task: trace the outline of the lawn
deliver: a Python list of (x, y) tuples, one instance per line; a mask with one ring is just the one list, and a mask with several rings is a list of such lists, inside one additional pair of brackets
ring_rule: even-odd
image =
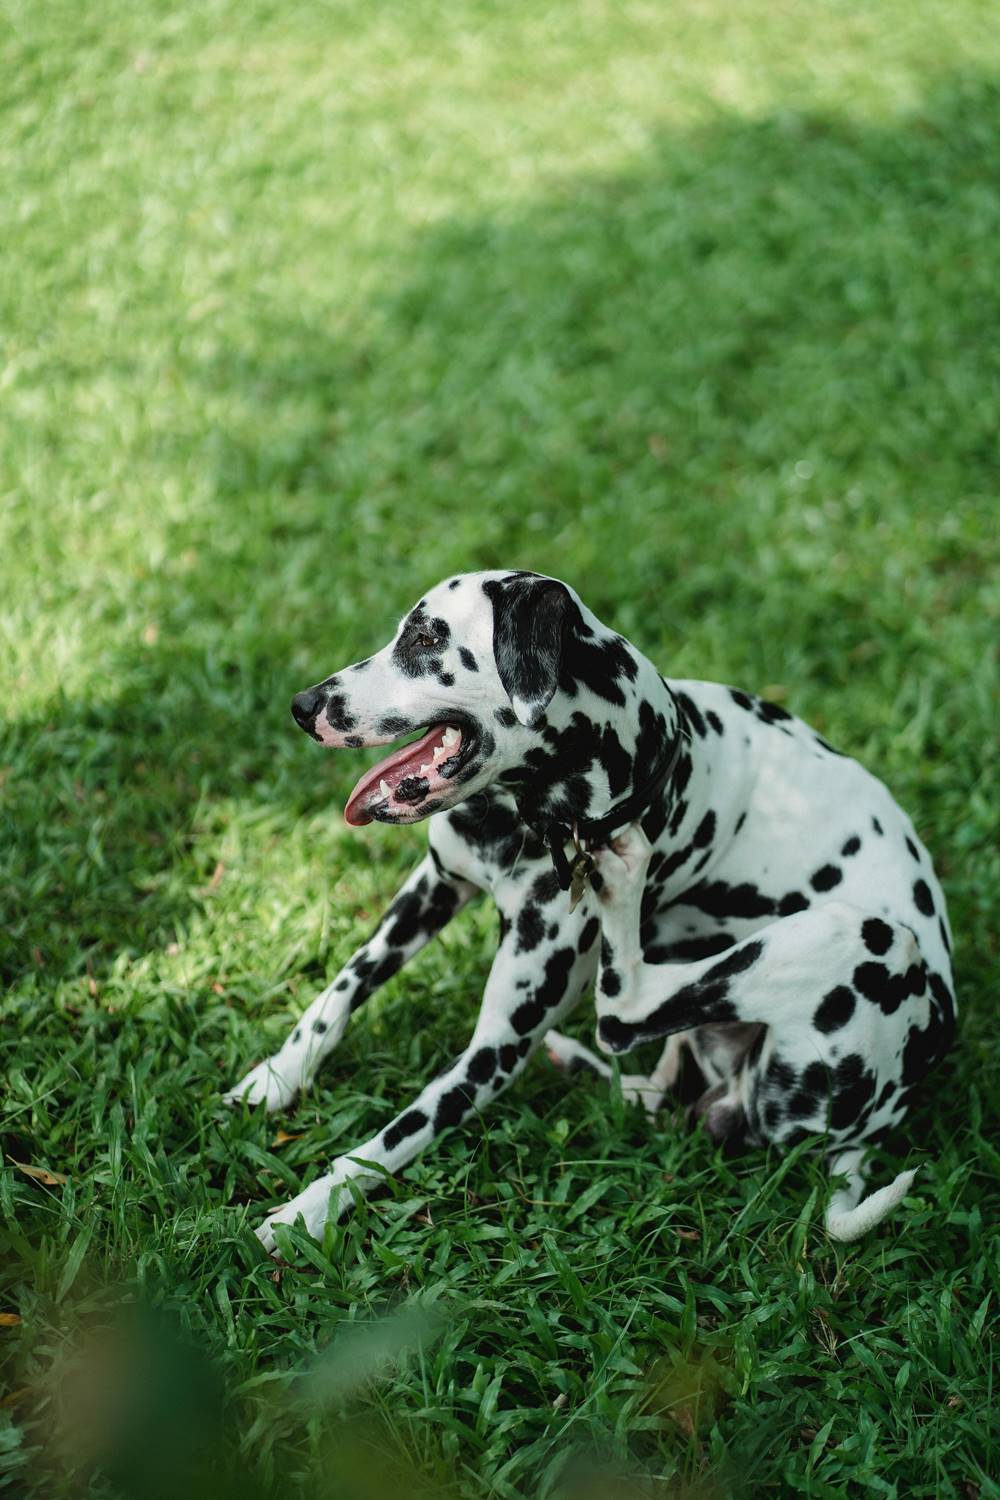
[[(25, 1497), (480, 1497), (1000, 1496), (996, 1360), (1000, 1271), (997, 992), (997, 644), (1000, 391), (1000, 29), (988, 0), (618, 0), (447, 3), (7, 0), (0, 14), (0, 690), (2, 1165), (0, 1172), (0, 1491)], [(920, 1164), (912, 1198), (865, 1242), (836, 1247), (823, 1234), (824, 1169), (815, 1155), (725, 1157), (667, 1116), (655, 1127), (585, 1078), (569, 1084), (539, 1059), (488, 1115), (450, 1133), (380, 1198), (276, 1271), (250, 1233), (260, 1216), (401, 1107), (466, 1041), (497, 933), (493, 911), (476, 905), (362, 1011), (306, 1099), (274, 1119), (222, 1109), (217, 1096), (267, 1050), (359, 941), (424, 846), (422, 830), (346, 829), (339, 811), (365, 757), (325, 755), (292, 725), (291, 693), (379, 646), (426, 586), (454, 571), (511, 564), (560, 575), (670, 674), (734, 682), (787, 704), (892, 785), (937, 860), (956, 936), (958, 1042), (877, 1170)]]

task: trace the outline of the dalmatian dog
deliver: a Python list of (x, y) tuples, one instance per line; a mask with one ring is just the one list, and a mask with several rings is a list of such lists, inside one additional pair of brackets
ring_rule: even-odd
[(514, 1080), (543, 1041), (557, 1062), (609, 1072), (607, 1063), (554, 1030), (595, 980), (600, 1050), (621, 1053), (653, 1037), (668, 1038), (654, 1077), (625, 1079), (630, 1094), (654, 1107), (677, 1079), (681, 1055), (690, 1053), (703, 1086), (696, 1112), (715, 1138), (744, 1134), (784, 1146), (822, 1133), (847, 1184), (830, 1203), (829, 1233), (851, 1239), (880, 1218), (907, 1189), (908, 1173), (861, 1202), (863, 1149), (902, 1119), (915, 1087), (951, 1044), (955, 1016), (946, 907), (927, 852), (885, 786), (781, 707), (725, 685), (665, 679), (642, 653), (593, 614), (569, 585), (529, 572), (493, 571), (456, 576), (436, 586), (405, 616), (388, 646), (297, 695), (292, 715), (320, 745), (341, 748), (380, 746), (420, 731), (359, 779), (345, 806), (348, 824), (429, 822), (429, 847), (373, 932), (305, 1012), (277, 1053), (255, 1067), (224, 1097), (278, 1111), (307, 1086), (359, 1007), (480, 891), (489, 891), (499, 911), (500, 940), (469, 1044), (398, 1115), (266, 1219), (257, 1232), (265, 1249), (276, 1249), (275, 1227), (301, 1220), (314, 1237), (387, 1174), (400, 1171), (440, 1133), (478, 1111)]

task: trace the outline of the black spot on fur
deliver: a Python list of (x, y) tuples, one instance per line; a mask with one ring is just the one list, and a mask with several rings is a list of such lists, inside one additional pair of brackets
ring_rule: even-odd
[(836, 1130), (842, 1130), (856, 1122), (864, 1109), (874, 1097), (876, 1082), (874, 1074), (866, 1069), (863, 1058), (857, 1054), (850, 1054), (838, 1063), (833, 1076), (833, 1095), (830, 1114), (830, 1126)]
[(358, 988), (351, 1001), (351, 1011), (356, 1010), (371, 993), (395, 974), (403, 963), (404, 953), (400, 950), (394, 950), (378, 961), (365, 957), (354, 961), (354, 971), (358, 984)]
[(352, 734), (345, 737), (345, 746), (352, 748), (358, 748), (363, 746), (364, 740), (362, 736)]
[(825, 892), (833, 888), (842, 881), (842, 872), (837, 866), (826, 864), (818, 869), (812, 876), (810, 882), (812, 888), (818, 892)]
[(449, 819), (452, 830), (487, 859), (502, 866), (511, 866), (522, 854), (527, 861), (539, 857), (545, 852), (540, 837), (526, 828), (515, 810), (487, 792), (480, 792), (453, 809)]
[(910, 1028), (902, 1054), (902, 1082), (908, 1087), (912, 1087), (945, 1055), (952, 1043), (954, 1032), (954, 1001), (945, 983), (935, 972), (930, 977), (930, 987), (934, 1002), (927, 1026), (922, 1029), (914, 1026)]
[(565, 994), (568, 981), (576, 956), (572, 947), (564, 947), (556, 950), (548, 957), (542, 982), (537, 986), (533, 998), (522, 1003), (511, 1015), (511, 1027), (530, 1045), (530, 1038), (527, 1034), (539, 1027), (549, 1012), (560, 1003)]
[(878, 918), (869, 918), (862, 923), (862, 939), (868, 950), (874, 954), (881, 956), (888, 952), (892, 944), (894, 934), (891, 926)]
[(872, 817), (872, 825), (875, 833), (880, 836), (884, 836), (884, 830), (877, 817)]
[(326, 1022), (318, 1018), (312, 1022), (312, 1030), (319, 1035), (325, 1033), (328, 1028)]
[(737, 940), (732, 935), (720, 932), (703, 937), (678, 941), (666, 947), (652, 949), (644, 953), (645, 962), (656, 964), (660, 963), (696, 961), (714, 956), (734, 946)]
[(619, 798), (629, 786), (632, 770), (632, 759), (611, 726), (606, 726), (597, 743), (597, 753), (608, 779), (609, 791), (612, 798)]
[(375, 724), (376, 731), (381, 735), (395, 735), (404, 733), (412, 728), (416, 727), (410, 719), (401, 716), (389, 714), (383, 717)]
[(733, 701), (741, 708), (748, 711), (753, 711), (753, 703), (749, 695), (739, 690), (730, 688), (730, 695)]
[(741, 948), (710, 969), (702, 978), (700, 984), (709, 985), (745, 972), (755, 964), (765, 950), (763, 941), (746, 942)]
[(335, 694), (328, 699), (326, 706), (326, 718), (333, 729), (338, 732), (348, 731), (354, 729), (358, 721), (346, 708), (346, 696), (342, 694)]
[(827, 1035), (847, 1024), (855, 1010), (856, 1000), (853, 991), (845, 985), (839, 985), (828, 992), (814, 1014), (813, 1025), (822, 1034)]
[(591, 917), (584, 926), (578, 941), (578, 952), (582, 955), (589, 951), (597, 937), (600, 927), (600, 923), (598, 917)]
[(560, 890), (558, 877), (553, 870), (546, 870), (533, 881), (531, 892), (534, 899), (543, 904), (547, 904), (557, 897)]
[(507, 728), (513, 727), (518, 721), (516, 715), (510, 707), (502, 706), (494, 711), (494, 716), (498, 723)]
[(598, 1030), (600, 1037), (615, 1051), (624, 1051), (630, 1044), (636, 1028), (627, 1025), (614, 1016), (605, 1016), (599, 1021)]
[(712, 710), (708, 710), (705, 717), (708, 723), (715, 732), (720, 736), (724, 734), (724, 727), (722, 722), (718, 715)]
[(775, 1055), (770, 1059), (765, 1075), (767, 1082), (773, 1085), (783, 1093), (788, 1093), (796, 1083), (796, 1075), (794, 1070), (781, 1056)]
[(464, 646), (460, 646), (458, 650), (458, 655), (463, 666), (470, 672), (479, 672), (478, 663), (475, 656), (471, 650)]
[[(422, 930), (428, 905), (416, 891), (409, 891), (399, 895), (389, 908), (383, 921), (387, 942), (393, 947), (406, 948)], [(439, 888), (442, 915), (450, 915), (458, 898), (452, 888), (442, 884)], [(432, 930), (441, 924), (434, 923)]]
[(859, 852), (861, 845), (861, 841), (859, 837), (855, 835), (846, 840), (841, 849), (841, 853), (842, 857), (851, 857)]
[(711, 844), (715, 834), (716, 824), (716, 814), (710, 810), (704, 816), (694, 834), (692, 842), (696, 848), (706, 848)]
[(392, 1150), (405, 1139), (420, 1131), (429, 1123), (427, 1115), (422, 1110), (414, 1109), (408, 1111), (383, 1132), (382, 1143), (385, 1150)]
[(924, 880), (918, 879), (913, 886), (913, 898), (918, 910), (923, 916), (932, 917), (935, 913), (934, 902), (929, 888)]
[(803, 893), (792, 891), (780, 898), (777, 907), (777, 912), (779, 916), (785, 917), (807, 909), (810, 904), (808, 899)]
[(688, 694), (678, 691), (675, 696), (683, 711), (686, 719), (700, 738), (707, 738), (707, 729), (705, 721), (700, 711)]
[(885, 1014), (893, 1014), (908, 997), (921, 994), (926, 986), (926, 975), (922, 965), (912, 965), (902, 974), (893, 974), (885, 964), (869, 961), (859, 965), (854, 969), (853, 984), (864, 997), (880, 1007)]
[(578, 608), (573, 604), (568, 612), (568, 629), (565, 639), (559, 682), (560, 689), (573, 697), (581, 684), (607, 702), (623, 708), (626, 700), (620, 684), (624, 681), (634, 682), (639, 668), (627, 643), (618, 635), (597, 638), (585, 624)]
[(439, 1131), (449, 1126), (458, 1125), (467, 1111), (474, 1106), (474, 1093), (461, 1084), (454, 1087), (440, 1098), (435, 1118), (435, 1129)]
[(517, 952), (532, 952), (542, 941), (545, 934), (545, 926), (539, 908), (532, 903), (528, 902), (520, 908), (517, 918)]
[(491, 1079), (495, 1071), (497, 1062), (497, 1052), (492, 1046), (484, 1046), (476, 1051), (469, 1062), (467, 1076), (468, 1081), (479, 1083), (486, 1083)]
[(600, 985), (602, 992), (611, 997), (615, 997), (620, 993), (622, 984), (620, 975), (614, 967), (602, 968)]
[(766, 896), (750, 883), (732, 886), (723, 881), (699, 883), (677, 896), (677, 904), (693, 906), (709, 915), (720, 918), (751, 918), (773, 914), (775, 910), (775, 900)]
[(774, 723), (789, 720), (793, 717), (788, 711), (779, 705), (759, 698), (757, 704), (758, 717), (765, 722)]
[(455, 679), (454, 675), (449, 672), (441, 672), (439, 675), (439, 680), (442, 686), (449, 687), (454, 685)]

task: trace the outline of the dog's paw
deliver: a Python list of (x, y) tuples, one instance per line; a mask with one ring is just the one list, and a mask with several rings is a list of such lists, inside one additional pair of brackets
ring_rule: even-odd
[(611, 887), (628, 886), (643, 880), (652, 854), (652, 845), (639, 824), (635, 821), (606, 844), (593, 850), (593, 857), (604, 881)]
[(653, 1117), (658, 1113), (663, 1102), (664, 1090), (644, 1075), (623, 1075), (619, 1081), (624, 1102), (641, 1105), (649, 1117)]
[(544, 1050), (553, 1066), (572, 1075), (579, 1071), (588, 1069), (602, 1073), (606, 1067), (590, 1054), (587, 1049), (572, 1039), (554, 1030), (546, 1033), (543, 1042)]
[(357, 1182), (365, 1192), (380, 1181), (379, 1174), (367, 1171), (358, 1162), (340, 1158), (334, 1162), (332, 1171), (320, 1177), (295, 1197), (268, 1216), (254, 1233), (266, 1251), (273, 1255), (277, 1248), (275, 1229), (278, 1225), (293, 1225), (301, 1217), (308, 1235), (321, 1242), (325, 1225), (346, 1215), (354, 1204), (354, 1193), (346, 1186), (349, 1181)]
[(321, 1177), (267, 1218), (254, 1232), (267, 1254), (274, 1255), (277, 1248), (275, 1229), (276, 1225), (294, 1225), (301, 1216), (307, 1233), (316, 1240), (321, 1240), (326, 1221), (338, 1217), (343, 1195), (342, 1182), (338, 1182), (336, 1172)]
[(244, 1102), (253, 1107), (263, 1103), (268, 1113), (284, 1108), (293, 1100), (301, 1083), (279, 1071), (275, 1060), (268, 1059), (254, 1067), (240, 1082), (223, 1094), (223, 1103), (236, 1106)]

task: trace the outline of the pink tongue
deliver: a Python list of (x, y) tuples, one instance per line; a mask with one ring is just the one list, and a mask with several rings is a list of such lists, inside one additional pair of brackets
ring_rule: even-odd
[[(372, 821), (371, 813), (367, 809), (367, 803), (382, 800), (379, 784), (383, 779), (393, 791), (406, 777), (420, 774), (420, 766), (432, 760), (434, 750), (440, 742), (447, 726), (439, 724), (418, 740), (402, 747), (362, 776), (350, 794), (344, 810), (345, 819), (351, 826), (362, 826)], [(456, 754), (459, 748), (456, 743), (451, 753)], [(448, 757), (442, 757), (440, 763), (444, 762)]]

